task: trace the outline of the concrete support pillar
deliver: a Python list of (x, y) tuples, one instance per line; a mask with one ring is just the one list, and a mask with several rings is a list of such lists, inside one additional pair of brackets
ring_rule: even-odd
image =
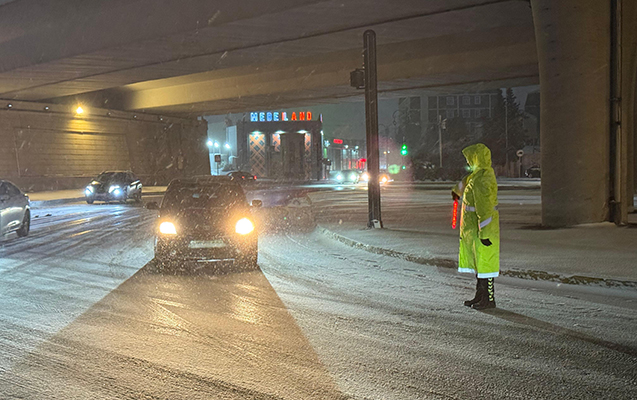
[(556, 227), (603, 221), (608, 218), (609, 181), (610, 171), (609, 161), (610, 79), (609, 59), (610, 51), (610, 3), (604, 1), (562, 0), (532, 0), (540, 76), (541, 100), (542, 199), (542, 221), (544, 225)]
[(625, 193), (625, 201), (627, 205), (627, 212), (633, 212), (635, 209), (634, 198), (635, 190), (637, 187), (637, 164), (635, 159), (637, 152), (637, 111), (637, 28), (634, 21), (637, 21), (637, 0), (622, 0), (622, 100), (621, 104), (623, 117), (622, 122), (623, 130), (627, 137), (628, 162), (627, 171), (628, 169), (627, 186)]

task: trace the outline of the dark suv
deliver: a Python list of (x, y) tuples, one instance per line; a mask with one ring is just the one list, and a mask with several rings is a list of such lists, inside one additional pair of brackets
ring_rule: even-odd
[[(233, 260), (248, 268), (257, 268), (258, 246), (258, 235), (251, 213), (250, 206), (240, 185), (229, 177), (206, 176), (171, 181), (161, 204), (155, 246), (155, 257), (160, 262), (184, 260)], [(257, 207), (261, 205), (261, 201), (255, 199), (252, 206)], [(157, 203), (150, 203), (148, 208), (155, 208)]]
[(109, 201), (126, 202), (129, 198), (140, 203), (142, 196), (142, 182), (130, 171), (108, 171), (100, 173), (85, 189), (85, 196), (87, 204), (91, 204), (95, 201), (100, 201), (111, 202)]

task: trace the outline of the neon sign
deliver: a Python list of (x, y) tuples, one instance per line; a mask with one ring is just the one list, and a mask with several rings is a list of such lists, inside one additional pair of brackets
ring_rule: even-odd
[(334, 139), (333, 142), (335, 144), (343, 144), (343, 140), (341, 139)]
[(277, 122), (281, 121), (285, 122), (290, 121), (311, 121), (313, 116), (311, 111), (307, 111), (303, 112), (294, 112), (290, 113), (284, 112), (250, 112), (250, 122)]

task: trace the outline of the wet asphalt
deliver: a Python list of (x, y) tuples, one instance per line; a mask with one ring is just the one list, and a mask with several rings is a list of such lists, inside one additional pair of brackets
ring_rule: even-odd
[(635, 291), (589, 287), (568, 287), (504, 277), (495, 285), (498, 309), (480, 313), (462, 306), (462, 300), (472, 296), (474, 281), (444, 268), (415, 264), (346, 247), (313, 230), (303, 211), (286, 209), (274, 201), (254, 217), (262, 223), (258, 271), (246, 271), (237, 265), (214, 263), (186, 263), (166, 267), (153, 260), (155, 212), (132, 205), (72, 204), (34, 210), (32, 232), (25, 240), (9, 235), (0, 242), (0, 398), (47, 399), (367, 399), (592, 398), (637, 399), (637, 320)]

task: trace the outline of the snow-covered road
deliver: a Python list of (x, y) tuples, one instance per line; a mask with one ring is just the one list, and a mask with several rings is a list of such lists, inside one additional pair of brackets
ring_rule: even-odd
[(77, 204), (36, 210), (32, 232), (27, 239), (5, 238), (0, 244), (0, 398), (57, 399), (109, 399), (132, 398), (175, 399), (288, 399), (565, 398), (637, 398), (637, 331), (636, 294), (628, 290), (579, 287), (566, 288), (547, 283), (501, 278), (496, 285), (497, 310), (480, 313), (462, 306), (462, 300), (471, 295), (475, 281), (446, 269), (420, 265), (357, 250), (333, 241), (317, 232), (294, 232), (281, 228), (264, 233), (260, 239), (259, 271), (236, 273), (210, 265), (199, 265), (191, 271), (157, 271), (152, 250), (154, 213), (134, 206)]

